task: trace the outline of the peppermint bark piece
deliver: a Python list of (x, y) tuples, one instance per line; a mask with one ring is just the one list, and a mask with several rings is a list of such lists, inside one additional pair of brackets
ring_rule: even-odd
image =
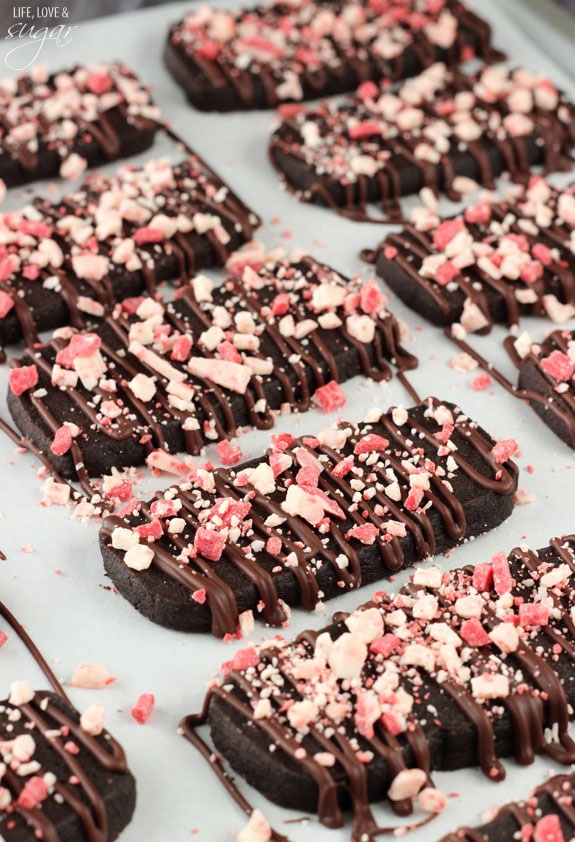
[(0, 343), (7, 344), (24, 338), (28, 345), (37, 341), (37, 332), (64, 324), (80, 328), (89, 320), (111, 313), (115, 302), (146, 290), (151, 294), (160, 282), (167, 280), (185, 281), (200, 268), (222, 266), (232, 252), (250, 240), (259, 219), (198, 156), (192, 154), (180, 164), (174, 166), (166, 159), (150, 160), (140, 168), (125, 166), (112, 177), (91, 175), (81, 190), (56, 203), (40, 200), (18, 212), (0, 215)]
[(381, 833), (367, 803), (387, 797), (396, 813), (409, 816), (416, 797), (424, 809), (440, 809), (447, 797), (430, 793), (432, 770), (448, 771), (476, 765), (492, 780), (501, 780), (505, 774), (500, 758), (513, 755), (519, 764), (529, 764), (539, 751), (566, 765), (574, 762), (575, 745), (568, 734), (568, 719), (575, 697), (573, 677), (573, 621), (571, 615), (575, 566), (575, 536), (564, 536), (538, 552), (520, 546), (507, 556), (501, 551), (489, 561), (445, 573), (435, 567), (421, 567), (395, 597), (377, 591), (370, 602), (351, 615), (339, 615), (334, 623), (321, 631), (302, 633), (293, 643), (278, 639), (242, 650), (221, 667), (222, 678), (209, 688), (202, 713), (183, 720), (182, 731), (218, 769), (218, 761), (195, 730), (207, 721), (214, 745), (235, 770), (274, 802), (299, 810), (317, 811), (321, 822), (333, 828), (343, 825), (342, 803), (353, 808), (353, 839), (374, 840)]
[(497, 526), (511, 514), (518, 470), (509, 457), (513, 449), (499, 444), (455, 406), (430, 399), (409, 411), (399, 407), (364, 424), (342, 423), (314, 437), (277, 436), (265, 458), (229, 469), (205, 470), (190, 466), (187, 479), (125, 517), (107, 516), (101, 530), (101, 547), (107, 571), (117, 589), (143, 614), (159, 624), (184, 630), (231, 634), (260, 612), (268, 624), (281, 625), (287, 618), (286, 603), (313, 610), (319, 601), (392, 575), (396, 571)]
[(10, 187), (42, 178), (50, 178), (59, 174), (69, 178), (76, 178), (86, 168), (139, 153), (150, 147), (161, 124), (161, 114), (152, 101), (149, 87), (142, 84), (131, 70), (120, 62), (104, 62), (98, 64), (79, 66), (49, 75), (45, 67), (37, 66), (28, 75), (0, 80), (0, 108), (4, 117), (0, 131), (0, 178)]
[(284, 405), (304, 411), (336, 383), (362, 373), (376, 380), (390, 379), (393, 369), (413, 368), (418, 361), (401, 346), (400, 325), (388, 310), (376, 282), (351, 281), (309, 257), (295, 263), (284, 261), (268, 264), (258, 273), (247, 267), (242, 280), (232, 278), (222, 287), (214, 290), (208, 277), (198, 275), (173, 303), (165, 305), (151, 298), (130, 298), (94, 333), (78, 333), (68, 329), (58, 331), (52, 342), (40, 349), (31, 347), (10, 372), (9, 408), (20, 431), (52, 459), (55, 469), (64, 476), (101, 476), (114, 467), (143, 464), (152, 449), (198, 454), (204, 444), (234, 435), (238, 426), (268, 428), (274, 425), (274, 412)]
[(302, 108), (284, 118), (270, 139), (269, 156), (286, 184), (300, 200), (325, 205), (355, 220), (371, 220), (366, 207), (369, 202), (380, 202), (388, 221), (401, 217), (400, 197), (428, 188), (435, 193), (442, 191), (456, 201), (479, 184), (493, 190), (496, 176), (506, 172), (515, 180), (524, 180), (532, 167), (541, 163), (547, 172), (571, 169), (571, 152), (575, 138), (575, 109), (549, 80), (524, 68), (512, 71), (502, 65), (487, 67), (476, 76), (467, 76), (438, 63), (403, 84), (397, 92), (370, 82), (362, 84), (355, 95), (341, 102), (328, 102), (314, 108)]
[(435, 324), (449, 325), (459, 322), (466, 332), (488, 333), (494, 322), (506, 322), (511, 327), (517, 325), (523, 315), (547, 315), (553, 322), (563, 322), (575, 314), (575, 260), (573, 250), (575, 223), (575, 185), (560, 189), (552, 187), (542, 178), (532, 176), (527, 187), (514, 198), (493, 205), (483, 201), (469, 208), (462, 214), (442, 220), (433, 213), (420, 209), (401, 232), (387, 235), (374, 254), (378, 274), (408, 306)]
[(456, 0), (429, 3), (424, 0), (410, 0), (400, 3), (383, 0), (338, 0), (329, 3), (296, 1), (269, 3), (231, 11), (203, 6), (193, 10), (170, 28), (164, 55), (166, 65), (193, 105), (199, 109), (223, 111), (274, 107), (283, 102), (296, 101), (350, 91), (367, 79), (397, 80), (413, 75), (434, 61), (441, 60), (453, 64), (476, 55), (491, 60), (496, 56), (490, 45), (491, 33), (489, 25)]
[(563, 842), (572, 838), (575, 827), (575, 817), (573, 801), (573, 792), (575, 781), (575, 774), (562, 774), (554, 776), (538, 787), (526, 799), (509, 803), (496, 810), (494, 815), (477, 828), (463, 827), (444, 837), (440, 842), (505, 842), (513, 838), (544, 840), (548, 842)]

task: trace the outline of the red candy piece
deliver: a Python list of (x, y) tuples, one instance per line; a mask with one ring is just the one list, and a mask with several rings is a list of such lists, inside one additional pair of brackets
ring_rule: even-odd
[(389, 445), (389, 441), (383, 437), (376, 434), (367, 434), (358, 441), (354, 448), (354, 453), (357, 455), (370, 452), (379, 451), (384, 451)]
[(16, 395), (20, 395), (36, 386), (38, 382), (38, 371), (35, 365), (21, 366), (10, 370), (8, 377), (9, 385), (12, 391)]
[(257, 666), (261, 658), (253, 646), (235, 652), (233, 659), (222, 664), (220, 668), (224, 675), (233, 670), (243, 670)]
[(343, 477), (348, 474), (353, 467), (354, 461), (352, 456), (348, 456), (338, 462), (334, 467), (331, 474), (335, 477)]
[(471, 647), (480, 647), (489, 645), (491, 641), (487, 633), (477, 618), (472, 618), (464, 621), (461, 626), (460, 631), (461, 638)]
[(333, 380), (317, 389), (314, 395), (314, 400), (324, 412), (328, 413), (345, 406), (347, 401), (345, 393), (337, 382)]
[(160, 499), (162, 500), (156, 500), (151, 503), (150, 509), (151, 513), (154, 518), (166, 518), (175, 516), (178, 512), (178, 509), (174, 500)]
[(203, 604), (206, 602), (207, 596), (206, 590), (204, 588), (195, 590), (192, 594), (192, 598), (195, 602), (199, 604)]
[(382, 306), (384, 298), (375, 280), (371, 280), (362, 285), (360, 292), (360, 306), (364, 313), (371, 315), (375, 314)]
[(140, 695), (136, 703), (131, 710), (131, 715), (138, 724), (146, 724), (153, 710), (155, 702), (155, 698), (153, 694), (144, 693)]
[(156, 243), (164, 240), (164, 235), (157, 229), (150, 227), (143, 227), (136, 231), (133, 236), (134, 241), (138, 244)]
[(379, 89), (377, 85), (372, 81), (366, 81), (359, 86), (356, 92), (358, 97), (361, 99), (376, 99), (379, 95)]
[(97, 95), (100, 95), (110, 90), (112, 86), (112, 78), (107, 74), (94, 72), (87, 78), (86, 86), (91, 92)]
[(399, 637), (391, 633), (386, 633), (380, 638), (376, 639), (370, 644), (369, 648), (371, 652), (377, 655), (381, 655), (383, 658), (387, 658), (399, 645), (401, 641)]
[(465, 226), (464, 220), (459, 218), (457, 219), (447, 220), (441, 223), (436, 230), (433, 236), (433, 241), (434, 245), (439, 251), (443, 251), (448, 244)]
[(373, 544), (379, 533), (379, 531), (376, 526), (370, 523), (366, 523), (354, 527), (347, 532), (345, 537), (347, 538), (351, 537), (355, 538), (364, 544)]
[(20, 232), (40, 239), (45, 238), (51, 238), (53, 233), (53, 229), (44, 223), (37, 221), (23, 219), (18, 221), (17, 230)]
[(471, 224), (476, 224), (487, 223), (491, 219), (492, 211), (491, 205), (486, 202), (481, 202), (470, 208), (466, 209), (464, 216), (466, 221)]
[(533, 247), (531, 251), (533, 257), (541, 262), (544, 266), (548, 266), (552, 263), (552, 259), (551, 252), (550, 248), (542, 243), (536, 243)]
[(535, 625), (538, 626), (543, 626), (548, 624), (549, 616), (549, 611), (548, 607), (540, 603), (522, 603), (519, 607), (519, 624), (523, 626)]
[(558, 814), (549, 814), (539, 819), (535, 826), (533, 838), (534, 842), (565, 842)]
[(504, 552), (501, 551), (495, 554), (492, 559), (493, 579), (495, 590), (500, 597), (511, 590), (513, 585), (513, 580), (511, 576), (508, 559)]
[(15, 255), (9, 255), (0, 260), (0, 282), (3, 281), (9, 280), (12, 275), (18, 268), (19, 262)]
[(534, 283), (540, 279), (543, 275), (544, 270), (542, 265), (537, 263), (531, 263), (526, 266), (522, 271), (520, 276), (523, 281), (527, 283)]
[(282, 316), (289, 310), (290, 306), (290, 296), (286, 293), (279, 293), (275, 297), (271, 303), (272, 315), (275, 316)]
[(492, 383), (490, 376), (486, 373), (481, 373), (474, 378), (471, 385), (473, 390), (478, 391), (482, 391), (488, 388)]
[(490, 590), (493, 579), (493, 569), (491, 563), (487, 562), (483, 562), (475, 565), (472, 579), (473, 587), (479, 592), (487, 592)]
[(5, 292), (0, 289), (0, 318), (4, 318), (7, 314), (14, 306), (14, 302), (12, 296)]
[(106, 492), (106, 496), (110, 499), (115, 499), (121, 502), (131, 501), (133, 489), (133, 483), (129, 480), (123, 479)]
[(199, 57), (209, 61), (214, 61), (218, 56), (222, 48), (222, 44), (207, 38), (199, 47), (196, 52)]
[(422, 489), (416, 487), (411, 489), (406, 499), (404, 504), (405, 508), (409, 511), (415, 511), (419, 506), (424, 495), (424, 493)]
[(365, 120), (358, 123), (350, 128), (349, 133), (352, 140), (361, 139), (376, 135), (381, 135), (382, 131), (382, 124), (376, 121)]
[(62, 425), (56, 432), (53, 440), (50, 449), (55, 455), (64, 455), (70, 448), (72, 444), (72, 437), (70, 429), (67, 425)]
[(227, 361), (242, 364), (242, 358), (239, 352), (231, 342), (226, 341), (217, 346), (217, 350), (221, 359)]
[(568, 355), (554, 349), (549, 356), (541, 359), (541, 366), (545, 372), (555, 379), (561, 382), (565, 382), (571, 379), (575, 371), (575, 365), (571, 360)]
[(217, 561), (221, 558), (225, 544), (225, 537), (221, 534), (203, 527), (199, 527), (196, 532), (194, 538), (194, 548), (202, 555), (210, 561)]
[(498, 463), (502, 464), (505, 462), (517, 451), (518, 447), (516, 440), (512, 439), (503, 439), (496, 444), (491, 450), (491, 454)]
[(16, 802), (19, 807), (27, 810), (31, 810), (39, 806), (48, 796), (48, 788), (43, 778), (39, 776), (34, 776), (26, 782)]
[(222, 465), (227, 466), (232, 466), (238, 464), (243, 456), (240, 445), (234, 445), (227, 440), (223, 440), (216, 445), (216, 449)]
[(0, 649), (7, 642), (8, 638), (6, 634), (2, 631), (0, 631)]
[(154, 519), (149, 522), (135, 527), (135, 531), (139, 534), (140, 538), (146, 541), (155, 541), (160, 539), (163, 534), (163, 529), (159, 519)]
[(101, 343), (100, 337), (95, 334), (89, 333), (73, 334), (67, 347), (60, 350), (56, 356), (56, 362), (63, 367), (72, 369), (74, 361), (77, 357), (90, 357), (100, 349)]
[(171, 354), (171, 359), (175, 361), (182, 362), (186, 361), (188, 359), (192, 345), (192, 339), (188, 336), (185, 335), (179, 336), (173, 342)]
[(272, 434), (271, 439), (272, 443), (276, 449), (283, 452), (292, 445), (295, 441), (294, 435), (287, 433), (282, 433), (280, 434)]
[(453, 262), (447, 260), (436, 272), (434, 278), (435, 282), (441, 286), (445, 286), (455, 279), (459, 275), (459, 271)]
[(274, 556), (278, 555), (281, 551), (282, 547), (282, 543), (281, 539), (277, 536), (272, 536), (267, 540), (266, 545), (266, 550), (270, 555)]
[(382, 715), (380, 720), (385, 730), (392, 735), (396, 736), (405, 730), (405, 726), (395, 714), (389, 712)]

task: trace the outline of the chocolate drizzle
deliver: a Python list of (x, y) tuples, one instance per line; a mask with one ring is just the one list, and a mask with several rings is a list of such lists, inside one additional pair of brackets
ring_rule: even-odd
[[(255, 589), (252, 607), (258, 606), (267, 622), (279, 626), (286, 620), (284, 600), (313, 609), (321, 597), (330, 598), (343, 589), (356, 589), (369, 582), (469, 538), (466, 508), (474, 493), (458, 498), (456, 480), (445, 481), (447, 463), (452, 477), (460, 473), (478, 494), (492, 493), (507, 499), (516, 487), (516, 469), (512, 462), (502, 466), (492, 456), (493, 443), (486, 434), (453, 407), (449, 410), (433, 398), (395, 422), (393, 411), (382, 415), (377, 423), (356, 426), (341, 424), (341, 447), (305, 437), (280, 444), (282, 450), (270, 451), (260, 470), (282, 463), (271, 494), (250, 483), (250, 470), (258, 469), (256, 462), (231, 470), (217, 469), (209, 481), (203, 474), (158, 496), (158, 500), (178, 501), (174, 514), (185, 521), (185, 528), (175, 536), (170, 530), (170, 520), (158, 520), (154, 512), (159, 504), (143, 506), (134, 518), (105, 517), (101, 532), (102, 547), (108, 571), (121, 591), (124, 580), (123, 563), (108, 546), (117, 528), (161, 524), (162, 536), (152, 544), (155, 568), (193, 593), (204, 591), (211, 615), (211, 631), (219, 636), (236, 632), (240, 613), (230, 583), (248, 579)], [(324, 526), (319, 530), (304, 511), (291, 513), (289, 487), (301, 484), (312, 500), (314, 489), (301, 478), (301, 472), (318, 465), (317, 494), (325, 504)], [(195, 549), (200, 526), (209, 525), (213, 516), (215, 531), (225, 535), (222, 560), (213, 565)], [(453, 421), (453, 450), (444, 447), (442, 428), (433, 417), (441, 411)], [(414, 503), (412, 473), (425, 472), (425, 464), (430, 470), (418, 503)], [(367, 461), (356, 456), (373, 435), (382, 439)], [(193, 617), (182, 620), (167, 616), (164, 623), (194, 629)], [(232, 522), (222, 521), (221, 507), (230, 506)], [(357, 489), (371, 488), (364, 496)], [(194, 613), (192, 602), (186, 612)], [(298, 585), (294, 593), (292, 576)]]
[[(50, 745), (50, 751), (66, 769), (75, 786), (70, 787), (67, 780), (55, 780), (54, 795), (76, 815), (82, 829), (82, 838), (90, 842), (106, 842), (110, 837), (107, 806), (99, 787), (87, 771), (82, 760), (82, 753), (88, 753), (95, 763), (110, 776), (129, 775), (123, 748), (104, 729), (98, 739), (81, 729), (78, 717), (60, 683), (27, 632), (5, 605), (0, 602), (0, 614), (10, 625), (24, 644), (52, 686), (55, 695), (37, 692), (32, 700), (18, 705), (17, 709), (25, 721), (25, 733), (31, 733), (38, 742), (39, 736)], [(29, 808), (18, 802), (27, 780), (10, 769), (5, 770), (2, 781), (11, 793), (12, 800), (5, 812), (11, 819), (2, 823), (2, 832), (7, 842), (12, 838), (10, 822), (19, 819), (14, 825), (16, 832), (24, 821), (47, 842), (59, 842), (58, 821), (50, 819), (50, 810), (37, 806)], [(41, 766), (36, 774), (41, 775), (52, 771), (48, 765)], [(70, 751), (70, 737), (80, 751), (74, 753)], [(42, 755), (49, 761), (45, 751)], [(8, 732), (5, 738), (10, 739)]]
[[(513, 751), (519, 763), (530, 763), (541, 750), (567, 766), (575, 760), (575, 745), (567, 734), (568, 707), (574, 702), (574, 691), (569, 680), (575, 634), (570, 615), (573, 588), (569, 580), (575, 571), (575, 536), (564, 536), (537, 554), (525, 547), (514, 549), (504, 565), (499, 555), (492, 560), (494, 583), (480, 585), (472, 567), (446, 573), (420, 568), (412, 584), (405, 586), (395, 598), (380, 592), (353, 615), (339, 615), (324, 632), (303, 633), (294, 643), (246, 649), (222, 667), (224, 678), (208, 690), (202, 712), (182, 720), (182, 733), (203, 754), (248, 815), (252, 810), (197, 730), (209, 722), (216, 746), (234, 768), (276, 801), (275, 776), (300, 772), (300, 784), (289, 805), (304, 810), (312, 780), (316, 783), (319, 821), (336, 828), (344, 822), (337, 793), (347, 792), (354, 814), (352, 840), (373, 840), (385, 830), (377, 826), (367, 802), (381, 798), (402, 771), (422, 769), (418, 786), (431, 785), (428, 771), (448, 761), (454, 769), (474, 762), (464, 748), (461, 754), (448, 742), (461, 733), (462, 745), (468, 743), (467, 731), (475, 732), (476, 756), (485, 774), (496, 781), (505, 775), (495, 749), (494, 734), (508, 728), (510, 739), (504, 752)], [(389, 716), (389, 687), (384, 676), (398, 675), (400, 692), (407, 692), (414, 700), (403, 726)], [(555, 779), (538, 791), (552, 798), (551, 808), (575, 827), (575, 814), (570, 801), (559, 801)], [(537, 606), (544, 590), (557, 610), (530, 622), (523, 617), (521, 606)], [(481, 830), (463, 829), (443, 842), (484, 840)], [(518, 629), (518, 642), (506, 653), (502, 631), (510, 624)], [(521, 827), (536, 813), (513, 805), (508, 808)], [(399, 815), (409, 815), (411, 803), (400, 798), (391, 804)], [(468, 610), (485, 637), (480, 641), (471, 634)], [(252, 762), (266, 765), (265, 779), (251, 771)], [(378, 696), (381, 718), (370, 707)], [(276, 745), (278, 760), (268, 753), (268, 744)], [(361, 680), (349, 681), (349, 674), (356, 676), (361, 665)], [(367, 650), (351, 645), (356, 637)], [(494, 693), (490, 682), (502, 680)], [(510, 621), (519, 612), (520, 623)]]
[[(514, 181), (524, 182), (533, 166), (542, 162), (546, 173), (571, 169), (571, 150), (575, 142), (575, 109), (548, 81), (522, 70), (510, 72), (503, 68), (488, 68), (472, 78), (435, 64), (405, 84), (397, 97), (384, 86), (380, 90), (360, 88), (357, 95), (341, 104), (327, 102), (314, 110), (306, 109), (284, 119), (273, 134), (269, 146), (270, 159), (284, 181), (300, 200), (323, 204), (352, 220), (376, 222), (402, 221), (400, 197), (426, 188), (436, 194), (443, 190), (451, 200), (461, 200), (470, 179), (493, 190), (496, 176), (507, 171)], [(527, 113), (514, 110), (516, 92), (530, 98)], [(367, 203), (381, 201), (383, 217), (375, 217), (366, 210)]]

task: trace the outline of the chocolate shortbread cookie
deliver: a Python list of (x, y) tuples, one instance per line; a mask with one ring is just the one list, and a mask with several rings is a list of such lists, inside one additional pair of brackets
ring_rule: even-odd
[(267, 623), (280, 626), (287, 618), (286, 604), (314, 609), (320, 600), (333, 598), (344, 590), (359, 588), (499, 525), (513, 510), (518, 468), (509, 458), (516, 445), (510, 439), (497, 443), (459, 409), (431, 398), (410, 411), (398, 407), (386, 413), (376, 412), (368, 423), (342, 423), (316, 436), (279, 435), (265, 458), (229, 469), (209, 470), (190, 465), (185, 480), (145, 504), (132, 506), (130, 515), (105, 517), (101, 533), (101, 547), (107, 571), (118, 591), (143, 614), (159, 624), (188, 631), (212, 631), (219, 636), (233, 633), (260, 612)]
[(446, 797), (430, 791), (432, 770), (453, 770), (476, 765), (491, 779), (500, 780), (506, 775), (499, 758), (513, 756), (519, 764), (529, 764), (539, 752), (563, 764), (575, 761), (575, 744), (567, 732), (575, 696), (573, 661), (575, 629), (572, 617), (575, 536), (559, 537), (537, 553), (524, 546), (474, 566), (443, 572), (435, 567), (421, 567), (395, 597), (379, 591), (356, 613), (336, 615), (333, 624), (319, 632), (304, 632), (293, 643), (277, 639), (242, 650), (222, 666), (223, 677), (209, 689), (202, 714), (184, 719), (182, 729), (217, 769), (218, 754), (208, 755), (196, 728), (208, 721), (214, 744), (234, 770), (273, 801), (296, 810), (318, 811), (320, 821), (333, 828), (343, 825), (343, 808), (351, 807), (354, 815), (353, 839), (374, 840), (380, 831), (368, 805), (387, 796), (398, 815), (410, 815), (413, 799), (419, 797), (421, 808), (435, 810)]

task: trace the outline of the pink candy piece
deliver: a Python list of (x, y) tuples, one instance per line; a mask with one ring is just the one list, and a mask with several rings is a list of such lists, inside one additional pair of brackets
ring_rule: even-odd
[(165, 238), (160, 230), (150, 227), (145, 227), (137, 230), (133, 236), (134, 241), (139, 245), (150, 243), (155, 243), (162, 242)]
[(364, 544), (371, 545), (379, 535), (379, 531), (375, 525), (370, 523), (366, 523), (354, 527), (346, 533), (346, 538), (352, 537)]
[(350, 137), (355, 140), (377, 135), (381, 135), (382, 131), (382, 123), (376, 121), (364, 120), (351, 127), (349, 131)]
[(221, 670), (225, 675), (231, 670), (244, 670), (259, 665), (260, 657), (256, 649), (252, 647), (247, 647), (249, 648), (242, 649), (235, 653), (231, 661), (227, 661), (221, 665)]
[(12, 296), (5, 292), (0, 289), (0, 318), (4, 318), (8, 313), (14, 306), (14, 302)]
[(98, 664), (81, 664), (75, 671), (70, 682), (70, 686), (88, 689), (102, 689), (115, 681), (116, 677), (108, 671), (106, 667)]
[(540, 626), (547, 625), (549, 618), (549, 610), (547, 606), (540, 603), (522, 603), (519, 607), (519, 625), (524, 626), (535, 625)]
[(107, 74), (98, 72), (91, 73), (86, 82), (86, 88), (93, 93), (99, 96), (104, 93), (108, 92), (112, 86), (112, 78)]
[(378, 638), (371, 642), (370, 647), (370, 651), (385, 658), (386, 658), (398, 647), (401, 642), (399, 637), (391, 633), (386, 633), (380, 638)]
[(216, 445), (216, 449), (222, 465), (227, 466), (232, 466), (238, 464), (243, 456), (240, 445), (233, 445), (229, 440), (223, 440)]
[(270, 555), (277, 556), (281, 551), (282, 547), (282, 543), (281, 539), (277, 536), (273, 536), (267, 539), (266, 546), (266, 550)]
[(478, 647), (489, 645), (491, 641), (487, 633), (477, 618), (472, 618), (464, 621), (461, 626), (460, 631), (460, 636), (469, 646)]
[(69, 426), (63, 425), (55, 433), (50, 449), (55, 455), (64, 455), (70, 448), (72, 444), (72, 436)]
[(380, 452), (385, 450), (389, 445), (389, 440), (379, 435), (370, 433), (362, 437), (357, 443), (354, 448), (354, 453), (357, 455), (376, 451)]
[(135, 530), (143, 541), (147, 541), (152, 542), (160, 539), (163, 534), (163, 529), (159, 520), (154, 519), (147, 523), (135, 527)]
[(454, 219), (452, 220), (447, 220), (441, 223), (436, 230), (433, 236), (433, 241), (434, 245), (439, 251), (443, 251), (448, 244), (465, 226), (464, 219)]
[(218, 561), (222, 556), (225, 544), (225, 537), (221, 534), (203, 527), (199, 527), (196, 532), (194, 538), (194, 547), (202, 556), (211, 561)]
[(80, 334), (73, 334), (67, 347), (60, 350), (56, 356), (56, 362), (60, 365), (66, 368), (73, 368), (74, 360), (78, 357), (90, 357), (100, 349), (101, 343), (100, 337), (95, 334), (89, 333)]
[(381, 309), (384, 302), (384, 297), (381, 292), (377, 283), (375, 280), (370, 280), (363, 284), (360, 291), (360, 307), (367, 315), (374, 315)]
[(18, 806), (27, 810), (31, 810), (39, 806), (48, 796), (48, 788), (43, 778), (39, 776), (35, 776), (27, 780), (16, 802)]
[(501, 464), (505, 463), (518, 449), (518, 445), (515, 439), (504, 439), (500, 441), (492, 448), (491, 453), (495, 460)]
[(553, 350), (549, 356), (541, 359), (541, 366), (545, 371), (549, 375), (556, 380), (562, 382), (566, 382), (570, 380), (575, 372), (575, 365), (567, 355), (559, 351)]
[(539, 819), (535, 826), (533, 840), (535, 842), (565, 842), (558, 814), (549, 814)]
[(479, 592), (486, 592), (490, 589), (493, 579), (493, 569), (491, 563), (487, 562), (482, 562), (475, 565), (472, 579), (473, 587)]
[(207, 594), (205, 589), (201, 588), (196, 590), (192, 592), (192, 598), (196, 603), (200, 604), (204, 604), (207, 598)]
[(437, 269), (434, 278), (435, 282), (441, 286), (445, 286), (455, 279), (459, 275), (459, 271), (453, 262), (447, 261)]
[(192, 345), (192, 341), (189, 336), (183, 335), (184, 336), (179, 336), (174, 340), (171, 353), (171, 359), (175, 361), (182, 362), (187, 361)]
[(422, 489), (415, 487), (410, 490), (404, 504), (405, 508), (409, 511), (415, 511), (419, 506), (424, 495), (424, 493)]
[(500, 597), (511, 590), (513, 585), (513, 580), (511, 576), (508, 559), (504, 552), (501, 551), (495, 554), (492, 559), (493, 579), (495, 590)]
[(492, 383), (490, 376), (486, 373), (481, 373), (476, 376), (473, 380), (471, 384), (474, 391), (482, 391), (488, 388)]
[(9, 385), (12, 391), (16, 395), (20, 395), (36, 386), (38, 382), (38, 371), (35, 365), (21, 366), (10, 370), (8, 377)]
[(328, 413), (345, 406), (347, 402), (347, 398), (344, 391), (337, 382), (333, 380), (317, 389), (314, 395), (314, 400), (324, 412)]
[(492, 208), (490, 204), (486, 202), (481, 202), (466, 210), (464, 215), (467, 222), (473, 224), (487, 223), (491, 218), (492, 212)]
[(131, 710), (131, 715), (136, 722), (141, 725), (146, 724), (153, 710), (155, 702), (155, 698), (153, 694), (144, 693), (140, 695), (136, 703)]
[(366, 81), (359, 86), (356, 92), (358, 97), (361, 99), (376, 99), (379, 95), (379, 89), (377, 85), (372, 81)]
[(7, 642), (8, 638), (8, 636), (2, 631), (0, 631), (0, 649)]

